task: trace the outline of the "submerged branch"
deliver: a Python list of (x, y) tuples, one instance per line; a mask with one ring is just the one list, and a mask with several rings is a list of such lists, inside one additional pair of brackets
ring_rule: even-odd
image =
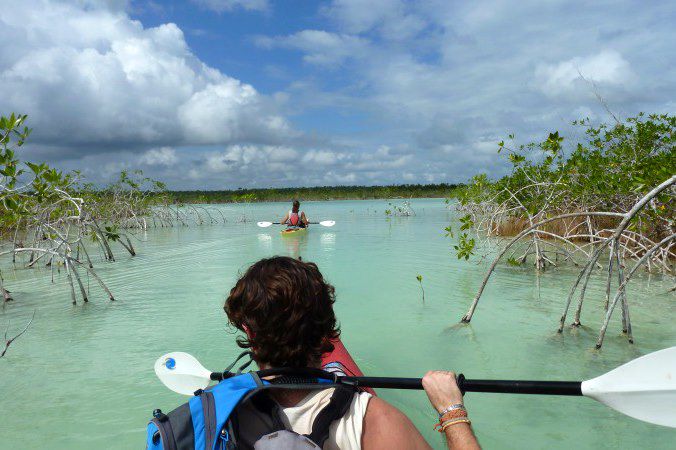
[(14, 341), (25, 333), (33, 322), (37, 310), (34, 310), (31, 318), (24, 328), (18, 334), (11, 338), (7, 338), (9, 330), (10, 324), (8, 323), (4, 336), (4, 349), (0, 354), (0, 358), (4, 357), (8, 350), (10, 346)]

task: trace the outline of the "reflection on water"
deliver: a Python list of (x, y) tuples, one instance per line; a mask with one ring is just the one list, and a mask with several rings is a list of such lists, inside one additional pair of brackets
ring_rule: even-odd
[[(641, 354), (676, 344), (676, 300), (667, 279), (639, 275), (628, 293), (636, 343), (630, 346), (621, 334), (619, 319), (612, 322), (602, 352), (592, 350), (603, 315), (604, 285), (599, 277), (589, 286), (582, 327), (556, 333), (557, 321), (576, 271), (566, 268), (550, 270), (536, 277), (532, 269), (500, 265), (493, 275), (471, 324), (457, 324), (476, 292), (489, 260), (481, 263), (457, 261), (443, 232), (450, 216), (442, 200), (412, 200), (418, 216), (385, 220), (386, 201), (304, 202), (304, 208), (310, 216), (337, 220), (333, 228), (312, 227), (305, 235), (281, 238), (278, 227), (262, 230), (253, 222), (278, 216), (279, 204), (259, 204), (248, 206), (246, 223), (235, 222), (245, 211), (242, 205), (219, 206), (229, 221), (224, 225), (151, 229), (136, 245), (139, 256), (132, 258), (118, 250), (116, 263), (96, 263), (99, 271), (119, 301), (110, 303), (92, 282), (90, 304), (71, 306), (64, 273), (56, 273), (56, 284), (51, 284), (48, 269), (2, 271), (15, 300), (0, 308), (0, 333), (10, 319), (13, 329), (22, 326), (37, 308), (34, 323), (0, 361), (0, 449), (29, 449), (36, 435), (52, 449), (138, 448), (143, 446), (144, 428), (154, 408), (168, 410), (186, 400), (163, 387), (153, 373), (153, 361), (168, 351), (187, 351), (197, 356), (207, 368), (220, 369), (240, 352), (223, 314), (223, 301), (241, 271), (260, 258), (281, 254), (316, 262), (328, 280), (336, 286), (336, 308), (344, 342), (367, 375), (419, 377), (431, 368), (454, 369), (471, 378), (498, 378), (568, 380), (592, 378)], [(634, 421), (588, 399), (468, 393), (466, 402), (484, 448), (594, 449), (599, 448), (667, 448), (674, 443), (675, 431)], [(380, 390), (379, 395), (403, 409), (435, 448), (443, 448), (438, 434), (431, 429), (435, 418), (423, 393)], [(424, 276), (425, 304), (421, 303), (417, 274)]]
[(286, 248), (286, 255), (297, 259), (303, 256), (307, 261), (307, 257), (305, 257), (305, 251), (307, 247), (308, 237), (312, 230), (308, 230), (308, 231), (290, 235), (285, 235), (281, 238)]
[(331, 232), (323, 232), (320, 237), (320, 243), (323, 250), (326, 251), (334, 250), (336, 242), (336, 234)]
[(259, 233), (258, 236), (257, 234), (258, 238), (259, 249), (263, 251), (268, 252), (272, 247), (272, 236), (268, 233)]

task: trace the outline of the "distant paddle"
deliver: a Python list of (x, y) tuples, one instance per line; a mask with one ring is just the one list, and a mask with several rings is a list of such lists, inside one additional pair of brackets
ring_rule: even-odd
[[(264, 228), (270, 227), (272, 225), (281, 225), (283, 224), (279, 222), (275, 222), (259, 221), (261, 222), (257, 222), (257, 226)], [(316, 222), (309, 222), (309, 224), (318, 224), (325, 227), (331, 227), (335, 225), (335, 221), (331, 220), (324, 220), (326, 221)]]
[[(596, 400), (626, 415), (650, 423), (676, 428), (676, 346), (648, 354), (633, 360), (605, 374), (591, 380), (579, 382), (551, 381), (483, 380), (468, 380), (459, 374), (458, 383), (462, 391), (473, 392), (582, 396)], [(160, 380), (172, 391), (186, 395), (192, 395), (196, 390), (206, 388), (212, 380), (220, 380), (224, 375), (219, 372), (212, 373), (201, 365), (193, 356), (182, 352), (173, 352), (160, 357), (155, 363), (155, 371)], [(364, 387), (402, 389), (423, 389), (420, 378), (357, 377), (338, 377), (338, 382), (346, 382)]]

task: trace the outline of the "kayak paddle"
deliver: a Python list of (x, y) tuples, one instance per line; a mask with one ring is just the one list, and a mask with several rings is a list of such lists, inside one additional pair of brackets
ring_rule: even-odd
[(159, 379), (171, 390), (180, 394), (187, 395), (192, 395), (196, 390), (206, 388), (211, 380), (211, 371), (207, 370), (196, 358), (189, 354), (184, 352), (171, 352), (161, 357), (155, 362), (154, 367), (155, 372)]
[[(463, 392), (477, 392), (579, 396), (592, 398), (628, 416), (650, 423), (676, 428), (676, 346), (645, 355), (622, 365), (601, 376), (585, 381), (530, 381), (508, 380), (466, 380), (461, 373), (458, 377), (458, 385)], [(186, 395), (192, 395), (197, 389), (205, 389), (212, 380), (220, 380), (224, 374), (218, 372), (212, 373), (201, 365), (193, 356), (182, 352), (173, 352), (160, 357), (155, 363), (155, 372), (162, 382), (172, 391)], [(361, 377), (338, 377), (338, 382), (344, 381), (361, 387), (423, 390), (421, 378)]]
[[(318, 224), (322, 226), (329, 227), (331, 227), (335, 225), (335, 221), (331, 220), (324, 220), (326, 221), (316, 222), (309, 222), (309, 224)], [(259, 221), (258, 223), (257, 221), (257, 226), (264, 228), (270, 227), (272, 224), (279, 225), (283, 224), (280, 222), (275, 222)]]

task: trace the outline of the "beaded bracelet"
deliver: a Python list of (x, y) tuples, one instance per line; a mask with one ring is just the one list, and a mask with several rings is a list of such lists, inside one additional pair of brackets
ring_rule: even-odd
[(453, 404), (446, 408), (440, 412), (439, 413), (439, 417), (441, 418), (445, 414), (451, 411), (459, 409), (465, 410), (464, 404), (460, 403), (456, 403), (458, 404)]
[(445, 431), (445, 429), (453, 425), (461, 423), (466, 423), (471, 426), (471, 421), (467, 418), (460, 418), (462, 419), (457, 419), (453, 420), (445, 421), (442, 425), (438, 430), (440, 433)]
[(439, 421), (440, 423), (450, 419), (456, 418), (467, 417), (467, 412), (464, 408), (462, 409), (458, 409), (450, 411), (442, 416)]
[(434, 427), (435, 430), (444, 425), (444, 424), (457, 419), (466, 419), (467, 415), (466, 411), (457, 409), (459, 410), (454, 410), (444, 415)]

